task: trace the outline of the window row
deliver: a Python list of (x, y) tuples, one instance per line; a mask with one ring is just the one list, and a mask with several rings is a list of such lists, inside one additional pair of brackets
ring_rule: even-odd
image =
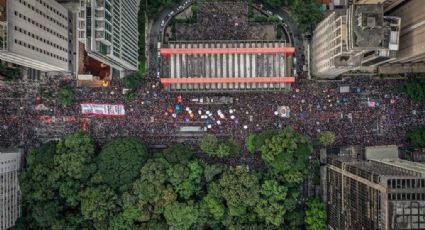
[(44, 2), (46, 1), (40, 0), (35, 0), (35, 1), (40, 3), (42, 5), (58, 15), (66, 20), (67, 20), (67, 17), (60, 12), (58, 11), (54, 8), (49, 5), (51, 4)]
[(59, 45), (37, 35), (25, 30), (22, 28), (15, 26), (15, 31), (18, 31), (35, 39), (39, 41), (54, 47), (55, 48), (65, 52), (67, 52), (67, 49)]
[(14, 41), (15, 43), (38, 52), (43, 54), (54, 58), (65, 62), (69, 61), (67, 59), (67, 58), (62, 57), (58, 55), (54, 54), (50, 52), (34, 46), (23, 41), (22, 41), (15, 39)]
[(43, 16), (49, 20), (55, 23), (61, 27), (65, 29), (68, 27), (61, 23), (53, 17), (50, 16), (45, 13), (41, 10), (38, 9), (32, 5), (23, 0), (19, 0), (19, 2), (26, 6), (30, 9), (31, 9), (39, 14)]
[(26, 16), (21, 14), (16, 11), (15, 12), (15, 16), (19, 16), (19, 18), (21, 18), (25, 20), (42, 29), (66, 41), (67, 41), (67, 38), (64, 36), (49, 28), (45, 26), (40, 23), (37, 22)]

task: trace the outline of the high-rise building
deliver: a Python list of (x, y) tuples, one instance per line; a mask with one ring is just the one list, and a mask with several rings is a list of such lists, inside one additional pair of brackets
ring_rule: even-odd
[(404, 63), (421, 62), (425, 61), (425, 5), (423, 1), (413, 0), (411, 1), (407, 1), (388, 13), (391, 15), (396, 16), (402, 18), (401, 25), (400, 42), (401, 40), (399, 52), (397, 58), (394, 62), (399, 63)]
[(384, 8), (384, 11), (387, 11), (392, 9), (401, 3), (402, 3), (409, 0), (353, 0), (353, 3), (356, 4), (383, 4)]
[(78, 14), (77, 30), (78, 36), (78, 41), (84, 46), (84, 50), (90, 58), (95, 59), (109, 66), (121, 71), (130, 70), (134, 71), (138, 69), (138, 20), (139, 0), (80, 0), (80, 10)]
[(324, 196), (327, 207), (328, 220), (327, 221), (328, 229), (334, 230), (341, 229), (366, 230), (370, 229), (391, 230), (425, 229), (425, 164), (418, 163), (397, 159), (399, 158), (385, 158), (381, 159), (376, 156), (383, 155), (394, 155), (385, 153), (387, 148), (377, 148), (365, 156), (372, 156), (368, 159), (351, 155), (347, 155), (331, 156), (327, 158), (327, 163), (322, 172), (322, 183), (324, 186)]
[(20, 214), (20, 197), (21, 197), (19, 184), (18, 181), (18, 171), (21, 166), (21, 162), (22, 152), (19, 150), (4, 150), (0, 149), (0, 229), (8, 229), (14, 226), (15, 222), (19, 218)]
[(71, 54), (69, 51), (69, 35), (72, 31), (69, 25), (69, 17), (68, 10), (54, 0), (0, 0), (0, 60), (44, 71), (69, 71)]
[(319, 24), (314, 32), (312, 40), (312, 60), (311, 67), (313, 75), (322, 78), (333, 78), (348, 71), (355, 70), (362, 66), (375, 66), (395, 59), (399, 44), (399, 40), (400, 18), (396, 17), (384, 16), (383, 7), (381, 4), (366, 4), (364, 5), (351, 5), (347, 10), (337, 10), (332, 13)]

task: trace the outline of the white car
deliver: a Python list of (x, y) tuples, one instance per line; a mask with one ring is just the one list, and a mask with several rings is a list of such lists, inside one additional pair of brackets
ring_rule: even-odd
[(170, 12), (170, 16), (173, 15), (174, 15), (174, 13), (176, 12), (172, 11)]
[(161, 27), (163, 27), (165, 23), (165, 21), (163, 19), (161, 22)]
[(265, 12), (268, 13), (266, 14), (273, 15), (273, 13), (269, 10)]
[(277, 18), (281, 21), (283, 21), (283, 18), (281, 16), (277, 16)]

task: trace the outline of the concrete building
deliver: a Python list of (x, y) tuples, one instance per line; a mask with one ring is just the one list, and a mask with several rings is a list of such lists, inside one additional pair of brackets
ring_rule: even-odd
[(399, 52), (396, 60), (392, 63), (406, 63), (425, 62), (425, 5), (423, 1), (419, 0), (411, 0), (413, 1), (408, 1), (389, 12), (390, 15), (402, 18), (401, 26), (400, 43), (400, 47)]
[(68, 10), (54, 0), (0, 0), (0, 37), (1, 41), (0, 48), (0, 59), (5, 61), (43, 71), (69, 71), (70, 67), (69, 36), (70, 31)]
[(395, 59), (399, 45), (399, 40), (400, 18), (396, 17), (384, 16), (383, 6), (379, 4), (371, 5), (352, 5), (347, 9), (334, 11), (318, 25), (313, 34), (311, 52), (312, 50), (312, 62), (311, 66), (313, 75), (322, 78), (333, 78), (348, 71), (355, 70), (362, 66), (365, 67), (373, 67)]
[(330, 230), (345, 229), (353, 229), (360, 230), (373, 229), (390, 230), (425, 229), (425, 164), (397, 159), (397, 153), (392, 146), (383, 146), (381, 147), (366, 148), (365, 154), (353, 154), (328, 156), (326, 165), (322, 169), (322, 175), (323, 197), (325, 201), (328, 215), (327, 226)]
[[(77, 48), (79, 51), (80, 59), (85, 55), (81, 53), (86, 52), (88, 57), (98, 61), (111, 68), (114, 68), (120, 71), (138, 71), (138, 20), (139, 0), (79, 0), (79, 7), (77, 25), (77, 38), (79, 42), (78, 47), (83, 46), (83, 48)], [(80, 72), (77, 74), (84, 75), (90, 74), (90, 70), (84, 70), (84, 67), (79, 66)], [(84, 61), (79, 59), (79, 65), (83, 65)]]
[(22, 152), (19, 150), (4, 150), (0, 149), (0, 229), (9, 229), (15, 225), (15, 221), (19, 218), (20, 214), (20, 197), (21, 197), (19, 184), (18, 179), (18, 170), (20, 169), (21, 165)]
[(353, 0), (352, 2), (355, 4), (383, 4), (385, 12), (390, 10), (394, 8), (401, 3), (405, 2), (407, 0)]
[(281, 90), (289, 89), (291, 84), (295, 81), (292, 68), (292, 56), (296, 50), (292, 47), (288, 47), (287, 44), (281, 41), (270, 42), (256, 41), (226, 41), (200, 42), (192, 41), (190, 42), (182, 42), (170, 43), (160, 49), (159, 55), (162, 55), (161, 72), (157, 74), (165, 88), (171, 91), (211, 92), (236, 91)]

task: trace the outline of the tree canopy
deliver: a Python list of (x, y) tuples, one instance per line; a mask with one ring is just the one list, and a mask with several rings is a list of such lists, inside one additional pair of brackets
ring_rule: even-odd
[[(31, 151), (27, 158), (27, 166), (20, 178), (23, 194), (23, 217), (17, 222), (26, 229), (159, 229), (279, 229), (287, 225), (289, 230), (302, 228), (303, 212), (297, 204), (300, 180), (288, 180), (286, 174), (294, 173), (285, 166), (280, 170), (275, 170), (274, 165), (268, 162), (265, 167), (254, 171), (246, 165), (231, 166), (221, 163), (211, 163), (197, 158), (193, 153), (193, 148), (185, 145), (174, 145), (157, 154), (148, 154), (143, 142), (134, 137), (117, 138), (97, 149), (90, 136), (85, 133), (77, 132), (57, 142), (48, 143)], [(291, 129), (276, 131), (263, 142), (264, 146), (260, 147), (262, 152), (269, 148), (274, 151), (271, 155), (285, 164), (294, 164), (297, 172), (304, 176), (298, 157), (291, 156), (290, 162), (280, 156), (276, 146), (282, 143), (291, 143), (298, 146), (282, 147), (286, 154), (302, 154), (310, 148), (303, 149), (299, 146), (308, 145), (307, 139)], [(217, 141), (223, 143), (229, 140)]]
[(326, 146), (330, 146), (331, 145), (335, 142), (336, 138), (336, 136), (334, 132), (328, 131), (324, 131), (319, 134), (319, 141), (322, 145)]
[(282, 130), (280, 130), (270, 138), (265, 140), (265, 144), (261, 148), (261, 154), (264, 161), (270, 166), (272, 171), (276, 174), (283, 174), (286, 181), (293, 183), (298, 183), (305, 179), (308, 174), (308, 167), (309, 157), (312, 152), (312, 145), (308, 139), (295, 131), (291, 126)]
[(425, 126), (420, 126), (422, 127), (417, 127), (412, 129), (408, 131), (407, 136), (410, 143), (416, 147), (420, 147), (421, 148), (425, 147)]
[(321, 230), (325, 229), (326, 223), (326, 215), (325, 204), (318, 198), (311, 198), (307, 203), (307, 207), (305, 219), (307, 230)]
[(113, 187), (118, 187), (122, 185), (127, 184), (135, 180), (138, 176), (142, 167), (148, 156), (147, 149), (141, 141), (135, 138), (130, 138), (118, 138), (105, 145), (99, 155), (97, 161), (98, 171), (102, 177), (102, 181)]
[(60, 105), (61, 104), (63, 106), (70, 106), (73, 102), (75, 94), (69, 86), (62, 86), (59, 90), (57, 94), (57, 99)]

